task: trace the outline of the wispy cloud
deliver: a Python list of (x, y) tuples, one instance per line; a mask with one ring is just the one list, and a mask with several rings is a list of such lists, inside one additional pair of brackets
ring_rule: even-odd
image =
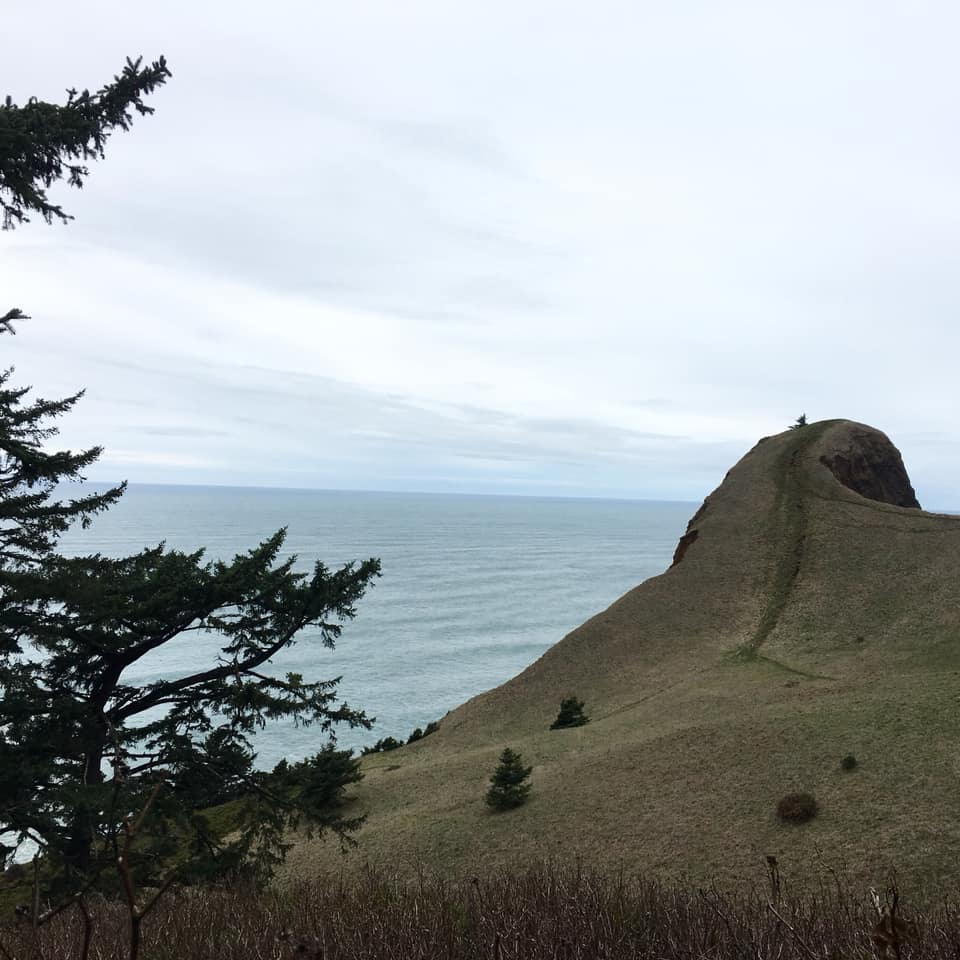
[(228, 431), (185, 426), (141, 426), (131, 427), (132, 431), (151, 436), (166, 437), (199, 438), (222, 437), (230, 435)]
[[(757, 0), (723, 6), (506, 4), (318, 5), (294, 0), (274, 19), (249, 6), (169, 0), (146, 20), (112, 0), (98, 4), (96, 32), (85, 10), (54, 0), (42, 58), (21, 45), (6, 52), (4, 77), (13, 95), (55, 98), (69, 85), (96, 85), (147, 41), (168, 56), (175, 78), (156, 96), (157, 113), (113, 140), (83, 192), (57, 193), (78, 219), (64, 230), (37, 224), (0, 237), (0, 289), (36, 317), (7, 348), (26, 379), (51, 396), (89, 387), (63, 438), (136, 454), (123, 468), (143, 479), (476, 489), (552, 490), (698, 498), (754, 440), (796, 419), (847, 416), (877, 424), (899, 442), (923, 501), (948, 507), (960, 461), (954, 410), (960, 235), (960, 135), (945, 123), (960, 74), (951, 45), (960, 25), (960, 9), (944, 0), (924, 0), (907, 10), (856, 2), (785, 13)], [(17, 3), (3, 13), (11, 36), (35, 29), (35, 13)]]

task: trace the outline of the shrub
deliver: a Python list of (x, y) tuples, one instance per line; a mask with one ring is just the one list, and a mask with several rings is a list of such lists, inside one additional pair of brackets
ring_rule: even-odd
[(847, 754), (841, 761), (841, 766), (844, 771), (850, 771), (857, 767), (857, 761), (855, 756), (851, 754)]
[(801, 792), (786, 795), (778, 802), (776, 810), (777, 816), (782, 822), (798, 824), (807, 822), (816, 816), (819, 810), (817, 802), (811, 794)]
[(505, 748), (500, 757), (499, 764), (490, 779), (491, 785), (486, 794), (485, 801), (493, 810), (503, 811), (523, 805), (527, 800), (531, 785), (523, 782), (530, 776), (533, 766), (523, 767), (521, 755), (509, 748)]
[(573, 696), (562, 700), (557, 718), (550, 726), (551, 730), (580, 726), (589, 722), (589, 718), (584, 713), (584, 702)]
[(362, 748), (362, 755), (368, 755), (374, 753), (391, 751), (424, 738), (439, 730), (440, 721), (430, 721), (425, 728), (415, 728), (405, 742), (389, 736), (377, 741), (372, 747)]
[(362, 755), (367, 755), (379, 752), (386, 752), (391, 751), (403, 746), (403, 743), (389, 736), (379, 740), (371, 747), (366, 747), (361, 750)]
[(427, 724), (426, 728), (417, 728), (411, 733), (406, 742), (409, 744), (428, 736), (438, 730), (440, 726), (440, 721), (432, 721)]

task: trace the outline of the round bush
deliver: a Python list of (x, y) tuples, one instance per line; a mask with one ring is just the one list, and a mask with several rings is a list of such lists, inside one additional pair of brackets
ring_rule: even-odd
[(818, 814), (818, 805), (814, 797), (808, 793), (792, 793), (785, 796), (778, 802), (776, 810), (777, 816), (782, 822), (797, 824), (807, 822)]
[(857, 761), (854, 755), (850, 754), (844, 756), (841, 762), (841, 766), (844, 771), (852, 771), (857, 765)]

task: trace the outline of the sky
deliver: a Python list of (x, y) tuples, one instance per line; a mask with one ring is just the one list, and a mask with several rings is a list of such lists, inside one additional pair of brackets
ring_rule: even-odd
[(797, 419), (851, 418), (879, 427), (898, 445), (925, 508), (960, 509), (957, 359), (960, 354), (960, 58), (960, 6), (950, 2), (579, 2), (419, 0), (121, 3), (3, 0), (4, 51), (0, 95), (62, 101), (66, 87), (99, 88), (132, 56), (166, 56), (174, 77), (149, 99), (157, 111), (111, 139), (82, 191), (56, 187), (50, 195), (77, 218), (68, 227), (34, 222), (0, 235), (0, 307), (20, 307), (33, 318), (3, 343), (5, 362), (42, 395), (87, 394), (60, 426), (63, 445), (106, 448), (90, 478), (152, 482), (700, 500), (754, 443)]

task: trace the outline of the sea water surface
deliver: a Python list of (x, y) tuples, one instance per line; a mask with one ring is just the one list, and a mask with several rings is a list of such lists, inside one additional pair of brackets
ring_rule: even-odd
[[(334, 651), (323, 647), (317, 631), (305, 630), (299, 642), (273, 659), (272, 671), (302, 673), (307, 681), (340, 676), (340, 697), (377, 720), (373, 730), (341, 728), (336, 735), (341, 747), (360, 747), (388, 735), (401, 738), (477, 694), (516, 675), (572, 629), (642, 581), (665, 570), (695, 504), (673, 502), (206, 487), (131, 485), (122, 500), (85, 531), (74, 529), (61, 542), (62, 552), (123, 556), (164, 540), (170, 548), (189, 550), (205, 547), (209, 558), (232, 558), (284, 526), (289, 530), (284, 555), (296, 554), (298, 567), (308, 571), (317, 559), (331, 566), (375, 556), (382, 560), (382, 575), (358, 604), (356, 619), (347, 623)], [(181, 676), (212, 665), (218, 649), (216, 636), (193, 634), (170, 642), (130, 669), (123, 679), (134, 684)], [(255, 735), (259, 767), (271, 767), (282, 758), (299, 759), (318, 750), (326, 738), (315, 728), (298, 728), (289, 722), (277, 722)]]

